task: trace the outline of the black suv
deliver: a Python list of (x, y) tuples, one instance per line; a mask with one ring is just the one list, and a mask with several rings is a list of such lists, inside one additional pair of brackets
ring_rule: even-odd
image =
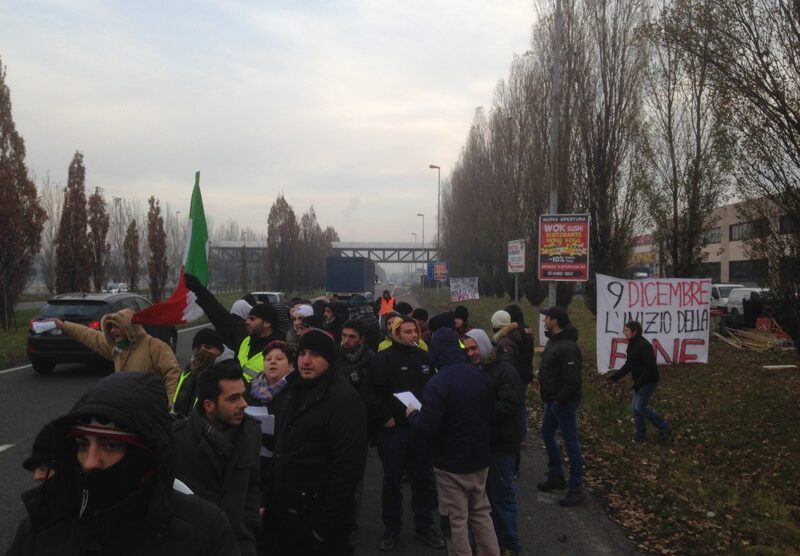
[[(90, 350), (82, 344), (56, 329), (40, 334), (35, 334), (32, 328), (32, 322), (54, 318), (82, 324), (100, 331), (100, 323), (103, 316), (127, 308), (138, 311), (152, 305), (149, 301), (136, 293), (72, 293), (62, 294), (50, 299), (32, 321), (27, 340), (27, 354), (35, 372), (46, 374), (51, 372), (57, 363), (75, 363), (98, 364), (108, 368), (112, 363), (104, 357)], [(145, 324), (145, 330), (151, 335), (164, 341), (175, 351), (177, 343), (177, 331), (175, 327), (152, 327)]]

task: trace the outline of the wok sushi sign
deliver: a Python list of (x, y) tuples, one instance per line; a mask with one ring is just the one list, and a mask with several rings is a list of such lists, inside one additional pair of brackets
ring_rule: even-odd
[(540, 215), (539, 228), (539, 279), (546, 281), (587, 281), (589, 276), (589, 216), (584, 214), (572, 215), (551, 215)]

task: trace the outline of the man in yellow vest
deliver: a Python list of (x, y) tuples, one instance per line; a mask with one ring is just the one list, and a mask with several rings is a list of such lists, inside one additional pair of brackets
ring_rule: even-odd
[(278, 314), (275, 308), (271, 304), (257, 303), (250, 311), (245, 324), (247, 335), (240, 344), (237, 353), (237, 358), (243, 370), (243, 377), (248, 383), (264, 369), (264, 357), (263, 350), (271, 341), (281, 339), (277, 332)]

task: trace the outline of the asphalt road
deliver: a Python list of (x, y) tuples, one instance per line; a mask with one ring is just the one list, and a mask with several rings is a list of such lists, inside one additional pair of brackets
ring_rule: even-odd
[[(0, 502), (5, 509), (0, 515), (0, 554), (6, 551), (25, 512), (19, 495), (34, 485), (30, 474), (21, 466), (39, 429), (48, 421), (66, 413), (83, 392), (105, 376), (104, 372), (81, 365), (59, 366), (52, 375), (38, 375), (29, 366), (0, 371), (0, 497)], [(523, 451), (520, 479), (517, 484), (519, 503), (519, 526), (525, 554), (546, 556), (567, 555), (617, 555), (636, 554), (635, 548), (620, 529), (606, 516), (602, 508), (590, 496), (585, 504), (577, 508), (566, 509), (558, 506), (556, 496), (537, 493), (535, 483), (543, 478), (546, 468), (544, 451), (533, 430), (529, 439), (529, 447)], [(375, 449), (371, 447), (365, 472), (363, 505), (359, 522), (358, 554), (371, 555), (380, 554), (375, 547), (383, 532), (380, 498), (382, 471)], [(410, 488), (405, 493), (404, 535), (399, 546), (390, 553), (399, 556), (445, 555), (445, 551), (430, 549), (413, 538), (413, 519), (410, 513)], [(180, 333), (178, 344), (178, 357), (182, 364), (189, 359), (190, 339), (196, 330), (190, 329)], [(417, 306), (417, 302), (405, 287), (397, 287), (396, 297)]]

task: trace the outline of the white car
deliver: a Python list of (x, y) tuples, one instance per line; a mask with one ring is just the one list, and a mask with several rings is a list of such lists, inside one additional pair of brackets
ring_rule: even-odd
[(284, 300), (286, 296), (284, 292), (270, 291), (256, 291), (251, 293), (256, 299), (258, 301), (262, 303), (267, 303), (274, 304)]
[(725, 313), (727, 310), (729, 295), (732, 290), (736, 288), (740, 288), (745, 287), (741, 284), (712, 284), (711, 291), (711, 296), (710, 309), (720, 309)]
[(744, 314), (743, 304), (745, 299), (757, 300), (769, 291), (767, 288), (745, 287), (739, 287), (732, 290), (727, 299), (727, 311), (729, 315), (735, 316)]

